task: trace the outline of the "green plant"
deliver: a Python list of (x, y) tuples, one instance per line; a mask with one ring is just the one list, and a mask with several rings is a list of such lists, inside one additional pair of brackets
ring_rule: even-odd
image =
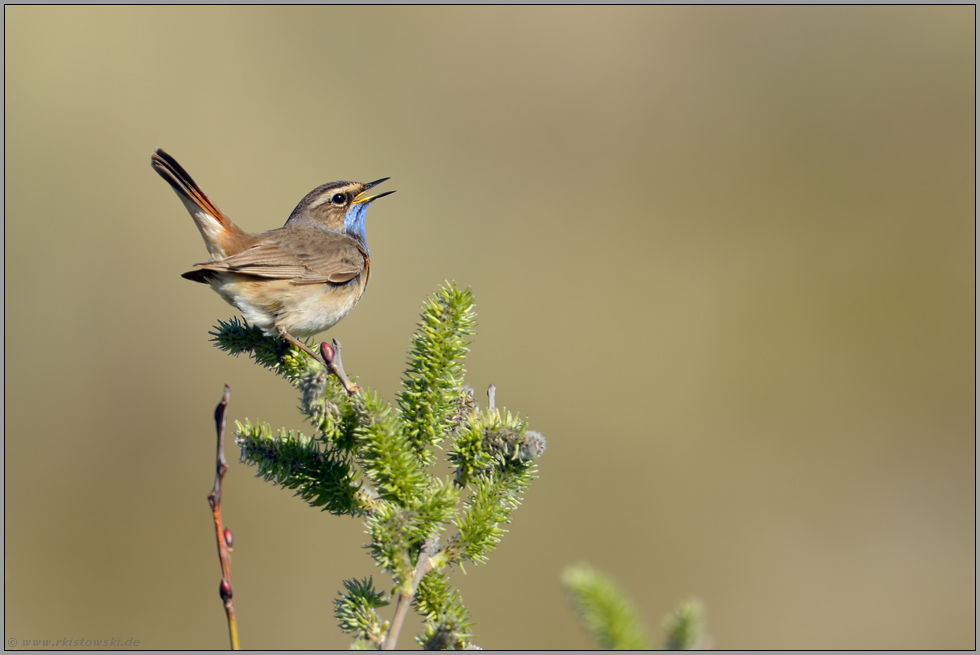
[[(578, 565), (566, 569), (563, 574), (562, 581), (570, 600), (581, 618), (586, 628), (601, 649), (612, 650), (649, 650), (652, 643), (629, 600), (610, 578), (586, 565)], [(702, 640), (704, 610), (700, 601), (692, 600), (684, 603), (663, 621), (666, 634), (663, 647), (668, 650), (688, 650), (700, 648)]]
[[(290, 490), (312, 506), (336, 515), (364, 518), (370, 539), (369, 550), (377, 565), (392, 577), (393, 589), (389, 594), (375, 588), (372, 578), (344, 581), (344, 589), (335, 601), (335, 615), (342, 630), (354, 636), (355, 646), (393, 648), (410, 605), (425, 619), (425, 631), (415, 639), (425, 648), (465, 648), (471, 646), (473, 620), (447, 575), (447, 566), (486, 562), (536, 473), (535, 459), (543, 453), (546, 441), (539, 433), (527, 430), (526, 420), (494, 406), (492, 384), (488, 409), (482, 411), (474, 400), (473, 390), (463, 385), (463, 364), (475, 318), (472, 293), (447, 282), (424, 304), (418, 328), (413, 337), (402, 389), (394, 407), (367, 388), (349, 396), (325, 366), (294, 346), (269, 337), (238, 319), (220, 323), (212, 334), (217, 347), (234, 355), (245, 353), (295, 386), (302, 394), (301, 410), (315, 428), (313, 436), (252, 421), (236, 422), (236, 437), (244, 461), (257, 467), (257, 474)], [(451, 442), (446, 456), (455, 469), (455, 476), (441, 479), (428, 470), (436, 461), (436, 450), (444, 440)], [(339, 343), (321, 346), (331, 371), (341, 371)], [(390, 622), (382, 620), (378, 612), (389, 603), (394, 598), (397, 607)]]

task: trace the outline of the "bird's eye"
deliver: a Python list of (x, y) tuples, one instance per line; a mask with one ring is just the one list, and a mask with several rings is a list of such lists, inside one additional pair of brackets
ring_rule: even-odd
[(347, 200), (346, 194), (338, 193), (332, 196), (331, 200), (335, 205), (342, 206), (346, 204)]

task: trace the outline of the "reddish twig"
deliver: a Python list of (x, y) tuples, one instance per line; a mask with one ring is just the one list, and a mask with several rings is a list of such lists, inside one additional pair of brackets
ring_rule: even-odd
[(359, 387), (348, 379), (344, 371), (341, 360), (341, 343), (336, 339), (332, 339), (332, 346), (323, 341), (320, 345), (322, 359), (328, 370), (336, 376), (348, 394), (353, 395), (359, 391)]
[(222, 574), (219, 590), (226, 612), (232, 650), (239, 650), (239, 645), (230, 571), (230, 557), (233, 538), (231, 530), (222, 527), (221, 507), (222, 485), (224, 476), (228, 469), (223, 450), (223, 439), (225, 424), (225, 412), (230, 396), (230, 388), (225, 384), (223, 396), (214, 413), (217, 435), (216, 471), (213, 489), (208, 496), (208, 502), (211, 507), (215, 526), (218, 551)]

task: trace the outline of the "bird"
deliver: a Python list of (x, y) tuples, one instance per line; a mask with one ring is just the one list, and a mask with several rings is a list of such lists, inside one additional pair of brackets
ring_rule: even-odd
[[(255, 233), (243, 231), (213, 203), (178, 162), (164, 150), (157, 148), (151, 156), (151, 166), (174, 190), (197, 225), (211, 257), (210, 261), (193, 265), (193, 270), (183, 273), (181, 277), (208, 285), (267, 336), (282, 338), (329, 366), (323, 355), (319, 357), (299, 339), (312, 336), (330, 328), (346, 316), (361, 298), (369, 281), (371, 265), (365, 230), (366, 211), (372, 202), (395, 191), (365, 197), (365, 192), (391, 178), (386, 177), (367, 183), (336, 181), (318, 186), (300, 201), (281, 228)], [(348, 391), (348, 382), (338, 374)]]

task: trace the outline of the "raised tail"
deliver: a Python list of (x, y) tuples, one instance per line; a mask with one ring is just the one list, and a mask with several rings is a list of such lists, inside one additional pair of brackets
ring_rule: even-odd
[(247, 247), (248, 235), (236, 225), (215, 206), (178, 162), (164, 150), (157, 148), (151, 156), (151, 165), (158, 174), (171, 185), (193, 218), (213, 259), (221, 259), (237, 253)]

